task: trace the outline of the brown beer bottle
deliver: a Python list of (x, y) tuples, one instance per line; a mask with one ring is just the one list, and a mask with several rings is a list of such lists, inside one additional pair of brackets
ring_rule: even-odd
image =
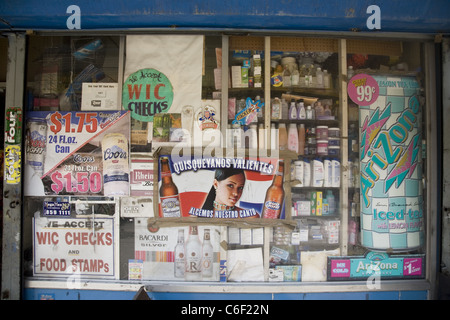
[(180, 200), (177, 186), (173, 183), (168, 157), (161, 157), (160, 162), (161, 186), (159, 191), (160, 197), (160, 203), (161, 207), (160, 216), (163, 217), (181, 217), (181, 211)]
[(262, 218), (277, 219), (280, 217), (281, 212), (284, 200), (284, 196), (285, 194), (283, 186), (284, 170), (284, 160), (279, 159), (278, 164), (278, 168), (276, 173), (274, 176), (272, 184), (267, 190), (266, 195), (263, 206), (262, 214)]

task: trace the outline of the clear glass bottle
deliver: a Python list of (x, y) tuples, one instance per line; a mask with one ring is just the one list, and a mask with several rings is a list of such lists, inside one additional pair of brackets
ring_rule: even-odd
[(202, 250), (202, 277), (205, 278), (209, 278), (213, 276), (213, 247), (210, 240), (210, 229), (205, 229), (204, 232), (204, 236)]
[(202, 276), (201, 270), (202, 250), (202, 245), (198, 235), (198, 226), (189, 226), (189, 236), (186, 243), (186, 251), (185, 270), (185, 280), (189, 280), (194, 281), (201, 280)]
[(184, 278), (185, 270), (185, 252), (184, 233), (184, 229), (180, 229), (178, 230), (178, 234), (177, 245), (175, 246), (174, 253), (174, 276), (177, 278)]

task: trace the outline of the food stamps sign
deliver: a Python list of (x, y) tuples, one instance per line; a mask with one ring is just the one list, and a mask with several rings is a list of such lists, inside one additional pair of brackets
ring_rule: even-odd
[(113, 218), (97, 218), (93, 219), (85, 218), (49, 218), (36, 215), (34, 219), (34, 258), (33, 271), (35, 276), (39, 276), (66, 277), (75, 275), (79, 275), (84, 277), (107, 278), (115, 278), (114, 260), (115, 258), (114, 241), (114, 227)]
[(131, 111), (132, 118), (145, 122), (151, 122), (155, 114), (162, 113), (166, 113), (171, 107), (173, 100), (173, 87), (166, 75), (155, 69), (142, 69), (135, 72), (128, 77), (123, 86), (123, 109)]

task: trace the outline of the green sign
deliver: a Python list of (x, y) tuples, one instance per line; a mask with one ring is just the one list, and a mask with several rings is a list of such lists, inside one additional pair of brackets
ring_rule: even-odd
[(131, 111), (131, 118), (145, 122), (152, 122), (155, 114), (168, 112), (173, 102), (173, 88), (171, 83), (165, 74), (155, 69), (141, 69), (130, 75), (124, 83), (122, 94), (123, 109)]
[(21, 108), (11, 107), (6, 110), (5, 129), (5, 143), (10, 145), (17, 144), (21, 144), (22, 132), (22, 112)]

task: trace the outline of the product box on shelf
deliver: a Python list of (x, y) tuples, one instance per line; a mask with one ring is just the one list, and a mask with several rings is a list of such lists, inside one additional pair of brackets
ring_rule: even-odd
[(301, 281), (301, 265), (280, 265), (275, 267), (275, 271), (280, 270), (284, 271), (283, 272), (283, 281), (288, 282), (296, 282)]
[(311, 206), (311, 215), (320, 216), (322, 215), (323, 203), (322, 204), (323, 198), (323, 196), (321, 191), (317, 191), (315, 192), (311, 192), (311, 202), (310, 200)]

